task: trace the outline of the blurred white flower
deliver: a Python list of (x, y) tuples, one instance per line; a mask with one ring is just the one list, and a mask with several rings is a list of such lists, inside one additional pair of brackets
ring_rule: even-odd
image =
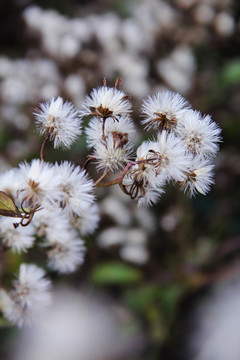
[(220, 283), (211, 290), (210, 294), (199, 302), (192, 315), (193, 321), (190, 325), (191, 332), (188, 339), (188, 347), (185, 351), (189, 350), (195, 360), (238, 360), (240, 357), (240, 344), (239, 340), (240, 324), (240, 288), (239, 279), (235, 278), (227, 283), (226, 282)]
[(48, 258), (48, 264), (50, 268), (60, 273), (71, 273), (75, 271), (77, 267), (81, 265), (84, 261), (85, 249), (83, 242), (79, 237), (76, 231), (70, 226), (66, 227), (58, 226), (54, 226), (46, 228), (46, 238), (47, 242), (51, 245), (51, 249), (47, 252)]
[(0, 295), (0, 301), (2, 310), (6, 318), (11, 322), (19, 326), (20, 327), (32, 324), (46, 307), (50, 304), (51, 299), (51, 295), (49, 291), (51, 286), (51, 282), (48, 279), (44, 278), (45, 272), (40, 268), (33, 264), (21, 264), (20, 266), (18, 278), (13, 284), (13, 288), (8, 294), (5, 290), (1, 290)]
[(0, 220), (0, 239), (1, 237), (4, 245), (4, 246), (9, 247), (11, 248), (13, 252), (18, 252), (16, 253), (24, 252), (28, 249), (32, 247), (35, 240), (35, 238), (34, 233), (35, 233), (34, 229), (31, 224), (25, 227), (19, 226), (15, 227), (14, 224), (19, 222), (18, 218), (1, 217)]
[(189, 46), (179, 46), (174, 49), (169, 55), (168, 57), (159, 60), (157, 64), (157, 70), (159, 74), (164, 80), (167, 84), (169, 86), (176, 91), (184, 94), (189, 92), (192, 86), (194, 79), (194, 75), (196, 68), (195, 60), (193, 52)]
[(84, 235), (93, 234), (96, 229), (97, 229), (99, 222), (100, 218), (98, 205), (95, 203), (91, 205), (80, 215), (82, 216), (76, 216), (72, 217), (71, 222), (72, 226), (80, 232), (80, 234), (84, 236)]
[(49, 137), (50, 141), (54, 141), (54, 147), (58, 148), (62, 146), (68, 148), (69, 148), (76, 139), (81, 133), (81, 122), (78, 110), (69, 102), (64, 103), (62, 98), (58, 97), (55, 101), (53, 98), (50, 102), (40, 104), (40, 108), (35, 110), (36, 126), (42, 136), (44, 134)]
[(11, 195), (14, 200), (16, 199), (17, 190), (18, 190), (21, 183), (20, 184), (19, 177), (20, 172), (19, 168), (13, 168), (1, 173), (0, 174), (0, 190), (5, 192), (10, 195)]
[(229, 36), (231, 36), (235, 30), (235, 26), (236, 28), (234, 17), (230, 14), (226, 12), (222, 11), (215, 17), (215, 20), (214, 25), (216, 30), (218, 34), (226, 37)]

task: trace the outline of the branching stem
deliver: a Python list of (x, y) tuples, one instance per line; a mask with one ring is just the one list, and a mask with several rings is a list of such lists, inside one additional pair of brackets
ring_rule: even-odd
[(118, 178), (112, 181), (105, 183), (100, 184), (98, 183), (97, 182), (96, 187), (106, 187), (111, 186), (117, 184), (121, 184), (123, 178), (129, 169), (134, 165), (135, 165), (135, 162), (129, 162), (126, 166), (122, 173), (121, 174)]
[(109, 170), (107, 170), (99, 177), (100, 178), (96, 180), (94, 184), (94, 186), (97, 186), (100, 181), (108, 174)]

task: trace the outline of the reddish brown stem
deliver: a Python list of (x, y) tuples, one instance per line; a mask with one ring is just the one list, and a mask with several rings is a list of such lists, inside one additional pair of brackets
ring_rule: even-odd
[(104, 187), (111, 186), (117, 184), (121, 184), (123, 178), (126, 174), (129, 169), (134, 165), (137, 163), (134, 162), (129, 162), (126, 166), (122, 173), (121, 174), (118, 178), (112, 181), (105, 183), (100, 184), (98, 183), (97, 182), (96, 187)]
[(41, 146), (40, 157), (43, 162), (44, 162), (44, 156), (43, 155), (44, 147), (48, 139), (48, 135), (47, 134)]
[(87, 170), (89, 165), (91, 161), (95, 159), (94, 157), (89, 155), (83, 166), (84, 169)]
[(99, 178), (99, 179), (96, 180), (94, 184), (94, 186), (97, 186), (100, 181), (108, 174), (109, 170), (105, 171)]

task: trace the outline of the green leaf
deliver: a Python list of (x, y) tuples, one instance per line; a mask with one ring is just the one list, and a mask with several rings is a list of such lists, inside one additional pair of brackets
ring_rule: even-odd
[(235, 84), (240, 82), (240, 61), (239, 59), (227, 63), (223, 68), (220, 74), (220, 79), (221, 83), (225, 86)]
[(9, 195), (2, 191), (0, 191), (0, 215), (4, 216), (15, 217), (20, 217), (21, 215), (19, 211), (11, 197)]
[(99, 284), (110, 284), (125, 285), (134, 283), (139, 281), (142, 279), (142, 275), (141, 271), (131, 266), (122, 263), (116, 262), (107, 262), (109, 263), (104, 263), (96, 266), (91, 275), (93, 281)]

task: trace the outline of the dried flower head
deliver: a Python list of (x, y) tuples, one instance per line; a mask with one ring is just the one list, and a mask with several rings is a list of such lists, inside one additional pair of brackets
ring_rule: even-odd
[(38, 159), (35, 159), (29, 164), (25, 162), (19, 165), (20, 170), (19, 174), (20, 184), (17, 196), (20, 203), (24, 208), (33, 208), (40, 205), (45, 206), (52, 206), (59, 197), (59, 190), (56, 188), (59, 184), (59, 178), (53, 166), (49, 164)]
[(200, 112), (192, 110), (185, 113), (180, 122), (179, 121), (178, 133), (182, 138), (187, 147), (188, 151), (194, 155), (206, 158), (215, 156), (219, 148), (218, 144), (221, 140), (220, 134), (221, 130), (216, 123), (212, 121), (210, 115), (202, 116)]
[(81, 121), (79, 111), (69, 102), (64, 103), (62, 98), (58, 97), (55, 101), (53, 98), (50, 102), (40, 104), (40, 108), (36, 110), (34, 114), (36, 119), (36, 125), (41, 135), (45, 134), (51, 141), (54, 141), (54, 148), (64, 147), (69, 148), (76, 139), (81, 133)]
[(160, 131), (164, 130), (171, 131), (175, 131), (179, 120), (182, 116), (190, 107), (190, 105), (185, 98), (178, 94), (170, 91), (163, 91), (156, 94), (157, 95), (148, 96), (143, 102), (142, 107), (142, 111), (145, 116), (145, 118), (142, 122), (146, 127), (148, 129), (152, 128)]
[(104, 121), (108, 118), (111, 118), (118, 121), (119, 117), (123, 115), (128, 115), (131, 111), (131, 104), (128, 98), (124, 92), (116, 88), (112, 88), (105, 86), (103, 86), (97, 89), (93, 89), (89, 96), (87, 96), (83, 105), (83, 109), (81, 112), (82, 116), (96, 116)]
[(113, 172), (119, 169), (124, 167), (129, 160), (131, 156), (132, 152), (132, 145), (128, 142), (128, 138), (126, 134), (120, 133), (114, 132), (116, 133), (111, 133), (103, 140), (95, 145), (93, 156), (97, 161), (97, 169), (109, 170)]

